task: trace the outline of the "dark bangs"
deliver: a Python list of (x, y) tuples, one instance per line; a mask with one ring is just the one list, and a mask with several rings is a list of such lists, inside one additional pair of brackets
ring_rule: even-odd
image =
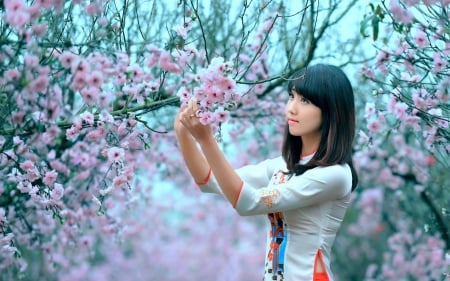
[(293, 74), (289, 80), (288, 85), (288, 93), (290, 94), (293, 90), (307, 99), (322, 110), (323, 110), (325, 105), (323, 101), (325, 100), (324, 95), (326, 95), (328, 90), (327, 87), (327, 83), (324, 83), (325, 76), (323, 72), (319, 71), (318, 67), (305, 68), (300, 70)]

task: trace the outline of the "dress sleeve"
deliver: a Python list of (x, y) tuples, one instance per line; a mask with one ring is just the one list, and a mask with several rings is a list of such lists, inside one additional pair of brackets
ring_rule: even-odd
[[(276, 168), (283, 159), (280, 157), (277, 158), (269, 159), (254, 165), (247, 165), (235, 170), (240, 177), (244, 183), (244, 185), (249, 186), (255, 189), (262, 187), (267, 186)], [(209, 178), (205, 184), (199, 185), (202, 192), (223, 194), (220, 187), (217, 182), (213, 174), (211, 174)]]
[(317, 167), (307, 171), (303, 174), (298, 176), (293, 176), (288, 180), (283, 183), (270, 185), (256, 188), (244, 181), (240, 194), (235, 206), (237, 212), (241, 215), (255, 215), (288, 210), (307, 206), (327, 201), (335, 200), (345, 196), (351, 191), (352, 179), (351, 171), (348, 165), (336, 165), (325, 167)]

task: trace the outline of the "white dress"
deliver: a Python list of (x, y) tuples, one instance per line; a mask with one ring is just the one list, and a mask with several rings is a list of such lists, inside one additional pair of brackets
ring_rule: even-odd
[[(233, 206), (240, 215), (253, 215), (264, 214), (268, 216), (268, 231), (267, 238), (264, 280), (306, 281), (319, 280), (334, 280), (330, 268), (330, 252), (337, 233), (349, 204), (352, 184), (352, 176), (350, 168), (347, 164), (313, 168), (298, 176), (289, 177), (282, 172), (287, 171), (285, 162), (282, 157), (266, 160), (256, 165), (248, 165), (236, 170), (243, 182), (239, 197)], [(213, 175), (206, 184), (201, 185), (201, 190), (205, 192), (222, 193)], [(326, 271), (320, 276), (314, 272), (318, 261)], [(312, 156), (300, 160), (305, 164)]]

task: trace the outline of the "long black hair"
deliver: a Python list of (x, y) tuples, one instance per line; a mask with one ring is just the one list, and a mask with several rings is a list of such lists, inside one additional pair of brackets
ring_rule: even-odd
[(299, 162), (302, 149), (302, 141), (300, 136), (294, 136), (290, 134), (288, 124), (286, 124), (282, 149), (282, 155), (287, 165), (288, 173), (297, 175), (301, 174), (307, 170), (319, 166), (328, 166), (338, 164), (348, 164), (352, 172), (352, 191), (356, 188), (358, 181), (358, 177), (353, 165), (352, 156), (353, 153), (352, 146), (355, 135), (355, 110), (353, 89), (349, 80), (343, 71), (336, 66), (323, 64), (316, 64), (318, 65), (309, 66), (294, 73), (289, 80), (287, 90), (290, 95), (293, 91), (301, 95), (313, 104), (321, 109), (322, 114), (321, 137), (320, 143), (317, 151), (309, 162), (304, 165), (300, 165)]

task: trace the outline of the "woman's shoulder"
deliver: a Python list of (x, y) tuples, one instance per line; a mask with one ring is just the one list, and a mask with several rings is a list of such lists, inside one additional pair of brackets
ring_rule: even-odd
[(268, 158), (262, 160), (252, 166), (259, 166), (263, 165), (269, 167), (286, 167), (286, 164), (282, 156), (277, 156)]
[(309, 170), (304, 173), (305, 176), (313, 179), (316, 181), (333, 185), (337, 185), (347, 188), (348, 186), (351, 190), (352, 180), (352, 173), (349, 164), (334, 164), (336, 165), (324, 166), (319, 166)]
[(351, 171), (350, 166), (346, 163), (342, 164), (336, 164), (325, 166), (318, 166), (314, 168), (307, 171), (308, 173), (319, 174), (330, 175), (339, 176), (337, 175), (344, 176), (351, 176)]

